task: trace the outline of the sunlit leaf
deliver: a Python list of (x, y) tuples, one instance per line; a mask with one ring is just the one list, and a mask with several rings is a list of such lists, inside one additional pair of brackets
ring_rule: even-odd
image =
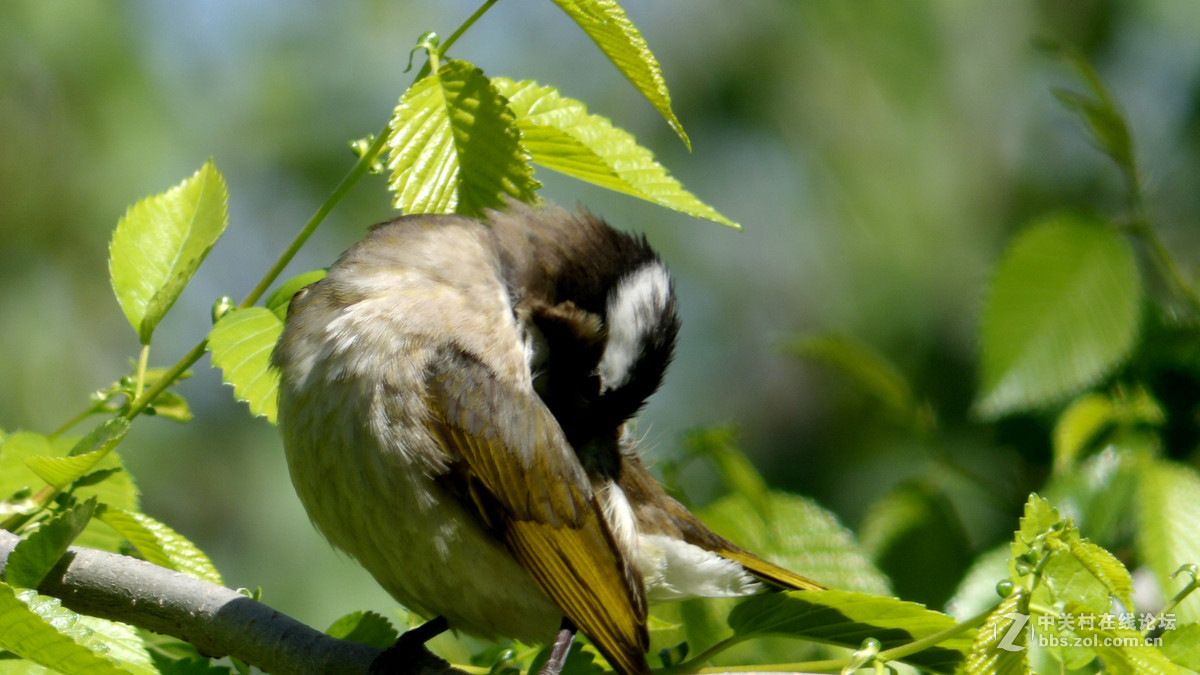
[(164, 524), (142, 513), (106, 506), (97, 513), (99, 518), (130, 542), (147, 561), (218, 585), (223, 584), (221, 577), (210, 559), (192, 542)]
[[(865, 639), (873, 637), (879, 640), (883, 649), (897, 647), (940, 632), (955, 626), (957, 622), (950, 617), (917, 604), (886, 597), (834, 590), (811, 592), (787, 592), (754, 596), (738, 604), (728, 618), (735, 635), (754, 634), (782, 634), (812, 639), (857, 649)], [(965, 659), (975, 637), (975, 631), (968, 630), (935, 646), (907, 657), (902, 660), (940, 674), (953, 672)]]
[(80, 616), (61, 607), (59, 599), (40, 596), (33, 590), (16, 591), (11, 585), (0, 582), (0, 648), (44, 666), (65, 673), (84, 675), (127, 675), (131, 671), (121, 667), (105, 656), (110, 648), (80, 620)]
[(253, 414), (263, 416), (271, 423), (275, 423), (278, 383), (278, 375), (270, 366), (270, 355), (283, 328), (283, 323), (275, 313), (265, 307), (252, 307), (231, 311), (221, 318), (210, 333), (209, 344), (214, 366), (221, 369), (224, 381), (232, 386), (238, 399), (247, 402)]
[(142, 200), (130, 208), (118, 224), (111, 243), (109, 265), (111, 281), (119, 303), (143, 344), (148, 344), (154, 329), (173, 304), (226, 226), (228, 194), (222, 177), (210, 159), (191, 177), (166, 192)]
[[(21, 489), (27, 489), (42, 485), (44, 481), (25, 462), (31, 458), (63, 458), (82, 440), (78, 437), (62, 436), (52, 439), (30, 432), (19, 432), (0, 448), (0, 494), (7, 495)], [(95, 462), (89, 475), (104, 471), (103, 479), (98, 482), (86, 480), (86, 486), (75, 482), (73, 493), (78, 499), (85, 500), (94, 496), (101, 503), (133, 510), (139, 509), (139, 492), (130, 474), (125, 469), (117, 452), (108, 452), (106, 456)], [(93, 519), (76, 541), (77, 545), (118, 553), (124, 541), (109, 527)]]
[(1162, 652), (1173, 662), (1194, 671), (1200, 671), (1200, 624), (1194, 623), (1176, 625), (1173, 629), (1165, 631), (1162, 636)]
[(987, 621), (979, 628), (968, 657), (966, 672), (976, 675), (1024, 675), (1030, 672), (1026, 645), (1029, 633), (1027, 597), (1015, 593), (1004, 600), (988, 617)]
[(25, 458), (25, 464), (46, 482), (59, 489), (63, 489), (94, 469), (100, 461), (104, 459), (121, 440), (129, 428), (129, 421), (123, 418), (114, 418), (99, 426), (74, 445), (68, 457), (34, 456)]
[(768, 512), (765, 517), (751, 500), (743, 495), (729, 495), (698, 511), (701, 519), (719, 534), (777, 564), (828, 586), (871, 593), (889, 593), (890, 589), (887, 580), (874, 566), (848, 530), (838, 522), (835, 516), (811, 501), (795, 495), (770, 491), (763, 496)]
[(393, 193), (395, 207), (407, 213), (459, 213), (477, 216), (483, 208), (502, 208), (506, 196), (529, 203), (538, 185), (520, 142), (520, 135), (506, 101), (479, 69), (467, 62), (452, 60), (441, 65), (435, 72), (416, 83), (403, 95), (389, 125), (388, 151), (389, 188)]
[(543, 86), (529, 80), (518, 82), (505, 78), (493, 78), (492, 82), (498, 91), (507, 98), (521, 133), (521, 141), (534, 163), (596, 185), (646, 200), (682, 213), (736, 227), (741, 227), (693, 196), (656, 161), (652, 152), (638, 144), (635, 137), (612, 124), (607, 118), (589, 113), (581, 101), (561, 96), (555, 88)]
[[(1162, 651), (1145, 643), (1144, 637), (1140, 631), (1115, 627), (1109, 628), (1098, 626), (1094, 623), (1090, 626), (1079, 624), (1074, 631), (1105, 665), (1105, 672), (1120, 673), (1135, 673), (1139, 675), (1178, 675), (1180, 670)], [(1068, 613), (1076, 615), (1086, 615), (1088, 610), (1069, 603), (1065, 607)]]
[(399, 636), (398, 632), (386, 618), (374, 612), (364, 611), (358, 611), (341, 617), (332, 624), (325, 632), (332, 637), (375, 646), (381, 648), (387, 648), (393, 645)]
[(628, 18), (617, 0), (554, 0), (588, 35), (623, 74), (654, 106), (690, 149), (690, 140), (672, 110), (670, 96), (659, 64), (635, 25)]
[(982, 380), (976, 411), (990, 418), (1055, 402), (1094, 384), (1111, 372), (1127, 357), (1137, 336), (1142, 291), (1135, 258), (1129, 243), (1118, 233), (1096, 220), (1077, 216), (1057, 216), (1034, 225), (1015, 239), (994, 273), (984, 311), (981, 334), (982, 352)]
[(14, 586), (26, 588), (37, 588), (45, 576), (89, 523), (97, 502), (94, 498), (56, 515), (45, 523), (28, 533), (16, 546), (10, 555), (4, 569), (4, 580)]

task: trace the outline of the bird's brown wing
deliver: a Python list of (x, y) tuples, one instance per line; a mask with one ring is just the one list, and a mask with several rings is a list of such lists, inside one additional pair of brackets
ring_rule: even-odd
[(782, 589), (807, 590), (825, 590), (825, 586), (759, 557), (716, 534), (679, 502), (668, 495), (639, 460), (634, 457), (625, 457), (618, 483), (633, 506), (641, 532), (667, 534), (741, 564), (753, 575)]
[(431, 421), (441, 444), (458, 462), (449, 476), (469, 507), (474, 507), (485, 524), (503, 540), (514, 556), (547, 595), (579, 629), (583, 631), (618, 671), (629, 673), (649, 672), (644, 655), (648, 647), (644, 590), (619, 551), (583, 469), (555, 419), (536, 394), (503, 381), (481, 362), (462, 352), (450, 350), (439, 357), (430, 370), (428, 384), (429, 404), (435, 418)]

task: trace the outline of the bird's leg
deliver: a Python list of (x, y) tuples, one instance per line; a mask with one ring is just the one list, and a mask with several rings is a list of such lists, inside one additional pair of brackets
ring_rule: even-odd
[(369, 672), (375, 675), (387, 675), (399, 673), (414, 673), (421, 672), (432, 665), (436, 668), (443, 663), (448, 668), (447, 664), (424, 648), (427, 641), (448, 630), (449, 626), (446, 618), (440, 616), (403, 633), (392, 646), (383, 651), (373, 662)]
[(560, 629), (552, 643), (550, 652), (546, 662), (540, 670), (538, 675), (559, 675), (563, 667), (574, 638), (577, 629), (569, 619), (564, 618)]

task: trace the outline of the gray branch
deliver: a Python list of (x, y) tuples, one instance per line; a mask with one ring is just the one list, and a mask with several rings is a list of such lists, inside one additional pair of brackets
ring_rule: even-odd
[[(134, 625), (189, 642), (205, 654), (213, 657), (232, 656), (268, 672), (277, 674), (366, 673), (381, 650), (371, 646), (333, 638), (311, 628), (267, 606), (227, 588), (184, 575), (138, 559), (83, 547), (71, 547), (38, 588), (39, 593), (59, 598), (65, 607), (77, 612)], [(414, 664), (414, 673), (452, 672), (444, 662), (431, 655)], [(0, 531), (0, 575), (9, 555), (20, 539), (10, 532)]]

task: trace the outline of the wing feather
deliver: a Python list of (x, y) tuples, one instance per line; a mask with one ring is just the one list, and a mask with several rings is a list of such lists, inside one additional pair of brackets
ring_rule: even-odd
[(440, 441), (452, 457), (460, 458), (470, 493), (464, 500), (499, 537), (547, 595), (619, 671), (633, 673), (649, 672), (644, 655), (648, 647), (644, 590), (617, 547), (584, 470), (553, 416), (536, 394), (503, 381), (477, 359), (453, 349), (433, 362), (428, 381), (429, 402)]

